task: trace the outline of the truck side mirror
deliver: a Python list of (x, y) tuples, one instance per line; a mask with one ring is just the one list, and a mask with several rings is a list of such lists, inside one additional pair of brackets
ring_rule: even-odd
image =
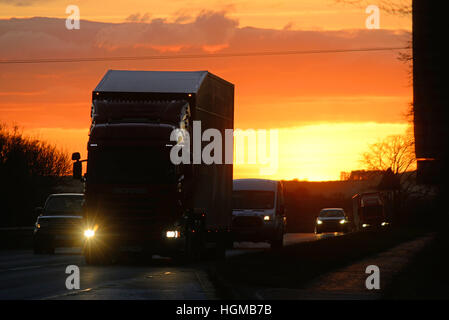
[(79, 161), (81, 157), (80, 158), (80, 153), (78, 152), (74, 152), (76, 153), (72, 153), (72, 160), (75, 161)]
[(75, 161), (73, 164), (73, 178), (76, 179), (80, 180), (82, 177), (82, 162), (78, 161)]

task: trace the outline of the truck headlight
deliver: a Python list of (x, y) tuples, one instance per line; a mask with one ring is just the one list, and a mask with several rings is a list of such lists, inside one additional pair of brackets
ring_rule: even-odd
[(169, 238), (179, 238), (180, 234), (178, 231), (167, 231), (166, 233), (166, 237)]
[(95, 234), (95, 230), (91, 229), (88, 229), (84, 231), (84, 236), (87, 238), (92, 238)]

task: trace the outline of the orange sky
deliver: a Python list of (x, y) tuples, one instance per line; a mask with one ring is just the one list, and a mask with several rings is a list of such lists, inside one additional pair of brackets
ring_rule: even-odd
[[(0, 121), (19, 124), (27, 132), (58, 144), (69, 152), (80, 151), (85, 154), (89, 122), (91, 92), (107, 69), (176, 70), (208, 70), (236, 84), (235, 126), (239, 128), (279, 129), (279, 169), (271, 178), (320, 180), (339, 179), (340, 172), (359, 168), (358, 160), (368, 144), (387, 135), (404, 132), (407, 126), (403, 116), (413, 98), (408, 67), (397, 59), (398, 52), (374, 52), (255, 57), (51, 64), (0, 65)], [(381, 12), (381, 30), (364, 30), (366, 15), (363, 8), (342, 5), (332, 1), (259, 1), (226, 3), (222, 1), (171, 1), (167, 3), (151, 1), (129, 1), (116, 4), (104, 1), (74, 1), (80, 8), (82, 21), (80, 30), (65, 30), (65, 2), (57, 0), (19, 0), (0, 4), (0, 59), (109, 56), (207, 53), (213, 48), (219, 52), (337, 49), (403, 46), (410, 38), (411, 17), (392, 16)], [(235, 177), (259, 176), (257, 166), (235, 166)]]

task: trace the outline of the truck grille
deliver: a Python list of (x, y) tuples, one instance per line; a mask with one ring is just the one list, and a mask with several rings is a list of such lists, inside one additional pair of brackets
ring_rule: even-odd
[(108, 212), (108, 215), (120, 215), (126, 213), (132, 215), (144, 215), (146, 216), (154, 214), (158, 207), (156, 201), (153, 199), (143, 198), (121, 199), (118, 197), (114, 197), (107, 199), (103, 199), (99, 207)]
[(55, 219), (51, 218), (53, 219), (39, 219), (39, 223), (40, 223), (42, 227), (54, 230), (75, 230), (82, 227), (82, 220), (80, 219), (61, 219), (59, 218)]
[(242, 216), (240, 217), (235, 217), (233, 220), (232, 227), (235, 228), (241, 228), (258, 227), (262, 226), (262, 221), (260, 217), (254, 216)]

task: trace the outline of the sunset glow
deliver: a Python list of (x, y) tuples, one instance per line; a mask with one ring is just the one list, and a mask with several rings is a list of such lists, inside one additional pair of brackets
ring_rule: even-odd
[[(151, 70), (207, 70), (235, 84), (235, 129), (279, 129), (279, 169), (269, 178), (317, 181), (339, 179), (341, 171), (358, 170), (361, 165), (358, 160), (369, 144), (389, 135), (404, 133), (408, 124), (404, 116), (412, 99), (409, 66), (398, 60), (398, 51), (347, 53), (188, 59), (22, 64), (2, 64), (0, 76), (0, 122), (19, 125), (26, 133), (54, 143), (69, 153), (79, 150), (85, 158), (90, 120), (91, 92), (108, 69)], [(381, 30), (368, 30), (364, 28), (366, 15), (363, 8), (339, 4), (329, 0), (310, 0), (283, 2), (269, 1), (238, 2), (232, 5), (217, 1), (194, 0), (187, 7), (178, 2), (131, 1), (120, 3), (78, 1), (82, 18), (80, 30), (65, 30), (65, 1), (36, 2), (31, 0), (18, 5), (15, 1), (0, 4), (0, 60), (15, 59), (134, 56), (172, 54), (191, 54), (370, 48), (406, 46), (411, 37), (411, 17), (381, 14)], [(258, 166), (235, 165), (234, 178), (261, 177)]]
[[(268, 177), (274, 179), (294, 179), (316, 181), (339, 180), (341, 171), (350, 171), (360, 166), (361, 153), (366, 151), (367, 143), (373, 143), (388, 135), (405, 133), (407, 126), (403, 124), (350, 123), (332, 124), (324, 123), (313, 125), (280, 129), (279, 134), (279, 166), (277, 172)], [(244, 165), (235, 165), (234, 174), (236, 178), (249, 177), (260, 177), (260, 169), (262, 165)]]

